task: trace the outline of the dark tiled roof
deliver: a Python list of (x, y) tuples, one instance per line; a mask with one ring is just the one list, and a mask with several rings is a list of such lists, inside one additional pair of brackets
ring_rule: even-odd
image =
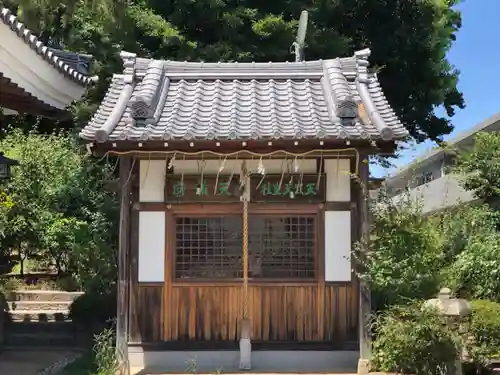
[(76, 71), (86, 76), (90, 76), (90, 69), (93, 58), (91, 55), (87, 55), (75, 53), (70, 52), (54, 48), (49, 48), (59, 59), (67, 64)]
[(231, 139), (253, 140), (258, 139), (298, 139), (305, 138), (328, 139), (353, 139), (394, 140), (405, 138), (408, 133), (389, 105), (380, 87), (376, 75), (367, 71), (369, 50), (362, 50), (349, 58), (291, 63), (204, 63), (178, 62), (137, 58), (134, 54), (123, 52), (124, 74), (115, 74), (107, 93), (94, 117), (80, 134), (83, 139), (101, 142), (125, 140), (144, 141), (152, 140)]
[[(9, 9), (5, 8), (1, 8), (0, 21), (6, 25), (14, 32), (40, 56), (45, 60), (56, 68), (60, 72), (81, 85), (88, 85), (95, 81), (96, 77), (89, 76), (88, 71), (88, 66), (91, 58), (87, 55), (80, 55), (75, 53), (60, 51), (46, 46), (28, 29), (18, 19)], [(82, 69), (82, 64), (87, 65), (87, 69)]]

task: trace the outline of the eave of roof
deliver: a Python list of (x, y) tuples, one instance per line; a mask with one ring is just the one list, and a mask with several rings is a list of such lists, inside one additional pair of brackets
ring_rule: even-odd
[(45, 46), (42, 42), (38, 40), (37, 36), (32, 33), (8, 8), (1, 8), (0, 17), (0, 21), (10, 28), (25, 43), (30, 46), (32, 50), (65, 76), (77, 83), (83, 86), (89, 85), (93, 83), (97, 80), (97, 76), (92, 76), (83, 73), (67, 61), (74, 58), (88, 61), (91, 57), (87, 55), (80, 55), (75, 53), (67, 52), (64, 53), (65, 57), (59, 56), (61, 51)]
[[(48, 118), (59, 119), (64, 119), (71, 115), (67, 111), (63, 111), (46, 103), (35, 95), (32, 94), (13, 82), (8, 78), (3, 76), (2, 72), (0, 72), (0, 99), (0, 105), (3, 109), (3, 115), (10, 115), (22, 113), (42, 116)], [(10, 86), (8, 90), (6, 90), (6, 86)]]
[(226, 63), (180, 62), (137, 58), (135, 54), (125, 52), (121, 54), (124, 64), (123, 74), (115, 74), (107, 93), (94, 117), (80, 134), (84, 140), (100, 142), (209, 139), (223, 140), (304, 139), (378, 140), (391, 141), (404, 139), (409, 134), (397, 117), (384, 96), (375, 74), (367, 72), (369, 50), (357, 51), (353, 57), (294, 63), (283, 62), (273, 63)]

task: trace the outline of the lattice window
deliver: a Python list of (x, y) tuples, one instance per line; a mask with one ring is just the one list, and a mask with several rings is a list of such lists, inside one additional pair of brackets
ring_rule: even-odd
[[(315, 278), (316, 230), (316, 221), (314, 216), (273, 216), (251, 215), (249, 219), (249, 277), (256, 278), (290, 279), (299, 278)], [(213, 217), (176, 217), (175, 277), (179, 279), (196, 278), (211, 279), (230, 279), (242, 277), (242, 221), (241, 216), (215, 216)]]
[(315, 218), (311, 216), (251, 216), (249, 220), (249, 276), (255, 278), (315, 278), (315, 248), (316, 244), (315, 225)]
[(226, 216), (222, 217), (178, 217), (175, 222), (176, 230), (175, 278), (235, 278), (242, 277), (242, 221), (240, 216)]

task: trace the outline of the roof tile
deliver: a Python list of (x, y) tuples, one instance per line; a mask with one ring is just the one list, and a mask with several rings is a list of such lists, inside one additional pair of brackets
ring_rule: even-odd
[(96, 114), (80, 134), (83, 139), (100, 142), (126, 140), (136, 141), (209, 139), (228, 140), (327, 138), (358, 139), (401, 139), (407, 136), (408, 132), (394, 114), (385, 98), (375, 75), (367, 72), (366, 53), (349, 58), (293, 63), (195, 63), (140, 59), (129, 53), (124, 53), (124, 74), (114, 75), (111, 85)]

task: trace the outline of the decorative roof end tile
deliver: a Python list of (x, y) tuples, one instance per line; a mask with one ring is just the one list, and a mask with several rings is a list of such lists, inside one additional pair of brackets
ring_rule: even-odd
[(130, 84), (134, 82), (136, 57), (136, 54), (123, 51), (120, 54), (120, 58), (122, 59), (123, 63), (123, 69), (124, 81), (126, 84)]

